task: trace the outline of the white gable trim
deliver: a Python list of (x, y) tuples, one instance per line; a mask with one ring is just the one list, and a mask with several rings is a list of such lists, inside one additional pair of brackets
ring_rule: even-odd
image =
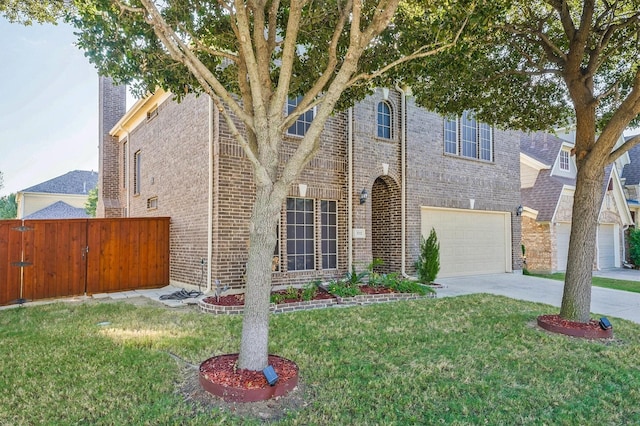
[[(618, 172), (617, 167), (614, 163), (609, 177), (613, 182), (612, 194), (616, 205), (616, 209), (621, 219), (623, 225), (628, 226), (632, 225), (633, 223), (622, 185)], [(603, 194), (603, 199), (599, 214), (601, 214), (605, 208), (605, 199), (606, 194)]]
[(530, 219), (536, 220), (539, 213), (538, 210), (533, 209), (529, 207), (523, 206), (523, 210), (522, 215), (524, 217), (532, 218)]
[(573, 197), (575, 192), (575, 186), (571, 185), (567, 185), (565, 184), (562, 189), (558, 198), (555, 203), (554, 211), (552, 215), (551, 220), (552, 223), (556, 223), (556, 217), (562, 196), (565, 195)]
[(526, 165), (539, 171), (539, 170), (550, 169), (550, 166), (543, 163), (526, 154), (521, 152), (520, 155), (520, 161), (521, 163)]

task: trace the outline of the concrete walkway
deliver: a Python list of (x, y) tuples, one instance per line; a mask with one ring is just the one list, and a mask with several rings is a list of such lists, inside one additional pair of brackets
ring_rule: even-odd
[[(439, 278), (435, 281), (445, 287), (437, 290), (438, 297), (448, 297), (478, 293), (486, 293), (505, 296), (515, 299), (548, 304), (553, 306), (560, 307), (562, 299), (563, 283), (559, 281), (528, 276), (516, 273), (508, 274), (483, 275), (447, 278)], [(640, 293), (621, 291), (597, 287), (592, 287), (591, 310), (595, 319), (599, 315), (621, 318), (640, 323)], [(594, 273), (594, 275), (626, 280), (640, 281), (640, 271), (619, 269)]]

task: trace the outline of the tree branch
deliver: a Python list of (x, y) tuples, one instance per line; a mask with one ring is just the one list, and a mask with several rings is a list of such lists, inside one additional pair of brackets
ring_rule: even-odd
[[(163, 19), (158, 10), (151, 0), (140, 0), (149, 15), (144, 18), (152, 27), (157, 36), (169, 52), (173, 59), (185, 65), (192, 73), (201, 85), (203, 89), (219, 107), (224, 116), (226, 109), (222, 107), (222, 102), (228, 105), (231, 109), (247, 126), (252, 127), (253, 117), (245, 113), (233, 97), (189, 49)], [(238, 142), (244, 149), (250, 161), (258, 167), (257, 154), (248, 144), (237, 129), (231, 118), (224, 118), (230, 124), (230, 130)]]
[(609, 156), (608, 162), (610, 163), (614, 161), (625, 153), (633, 148), (640, 143), (640, 134), (639, 134), (625, 141), (622, 145), (612, 152)]
[[(282, 126), (282, 130), (286, 129), (292, 125), (299, 115), (313, 107), (319, 102), (318, 97), (332, 77), (338, 62), (337, 55), (337, 48), (340, 38), (342, 32), (349, 16), (352, 5), (352, 0), (347, 0), (346, 4), (340, 12), (340, 16), (330, 42), (328, 49), (328, 60), (327, 65), (321, 75), (310, 89), (305, 94), (305, 95), (294, 111), (287, 117)], [(283, 90), (279, 95), (286, 96)]]
[(435, 45), (427, 46), (423, 46), (410, 54), (396, 60), (379, 69), (372, 73), (362, 73), (352, 77), (348, 84), (350, 86), (361, 80), (365, 80), (366, 81), (374, 79), (380, 76), (391, 69), (401, 64), (411, 60), (431, 56), (453, 47), (457, 43), (462, 32), (468, 22), (469, 17), (467, 16), (451, 42), (439, 46)]

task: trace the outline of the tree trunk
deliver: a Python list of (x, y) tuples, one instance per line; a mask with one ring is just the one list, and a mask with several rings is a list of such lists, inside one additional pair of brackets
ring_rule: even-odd
[(268, 365), (269, 310), (270, 296), (272, 282), (272, 261), (277, 239), (276, 232), (280, 211), (286, 195), (274, 194), (272, 185), (258, 185), (256, 189), (256, 198), (251, 217), (249, 253), (247, 265), (244, 313), (238, 367), (242, 369), (261, 370)]
[(564, 319), (580, 322), (588, 322), (590, 318), (592, 272), (596, 251), (596, 236), (597, 224), (603, 192), (604, 167), (600, 161), (586, 161), (578, 170), (572, 213), (572, 222), (564, 289), (560, 315)]

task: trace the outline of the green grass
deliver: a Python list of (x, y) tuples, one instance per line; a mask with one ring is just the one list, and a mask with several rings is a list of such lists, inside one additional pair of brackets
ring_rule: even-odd
[[(640, 281), (630, 281), (613, 279), (593, 276), (592, 281), (593, 286), (633, 292), (640, 293)], [(547, 274), (529, 274), (532, 276), (556, 280), (560, 281), (564, 281), (565, 277), (565, 273), (557, 272), (559, 273)]]
[[(462, 297), (401, 302), (371, 306), (296, 312), (271, 317), (271, 352), (296, 361), (300, 369), (307, 405), (274, 424), (293, 425), (527, 424), (600, 425), (640, 424), (640, 325), (614, 319), (615, 341), (587, 341), (543, 332), (534, 326), (536, 316), (555, 312), (557, 308), (488, 295), (474, 295)], [(181, 370), (168, 351), (196, 364), (212, 355), (236, 351), (241, 327), (241, 317), (217, 316), (121, 304), (58, 304), (0, 311), (0, 425), (121, 425), (128, 424), (173, 425), (260, 424), (257, 419), (241, 418), (226, 410), (195, 408), (183, 401), (176, 389)]]

